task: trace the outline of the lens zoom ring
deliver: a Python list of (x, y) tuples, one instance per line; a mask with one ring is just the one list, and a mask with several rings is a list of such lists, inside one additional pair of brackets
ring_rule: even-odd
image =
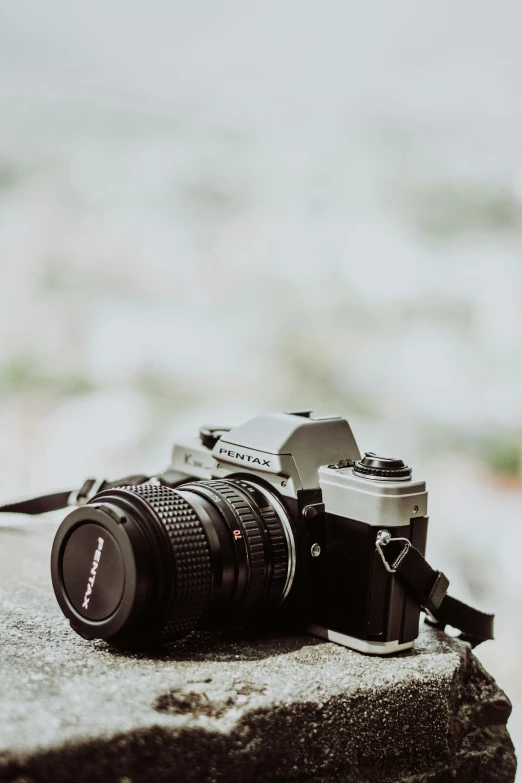
[(217, 480), (205, 482), (203, 484), (211, 489), (224, 500), (228, 505), (234, 509), (236, 516), (239, 520), (239, 526), (244, 537), (250, 560), (250, 580), (248, 584), (246, 593), (241, 604), (241, 614), (246, 613), (256, 604), (262, 595), (264, 589), (266, 574), (266, 561), (264, 540), (260, 524), (246, 500), (239, 493), (235, 487), (225, 482)]
[(136, 485), (123, 488), (142, 497), (151, 507), (162, 524), (171, 542), (175, 565), (175, 594), (160, 635), (165, 640), (185, 635), (194, 629), (206, 606), (210, 594), (212, 574), (209, 546), (203, 527), (195, 512), (186, 500), (167, 487), (149, 484)]

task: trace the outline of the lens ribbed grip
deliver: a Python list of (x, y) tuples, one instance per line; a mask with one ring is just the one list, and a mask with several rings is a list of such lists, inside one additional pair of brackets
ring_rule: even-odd
[(170, 639), (185, 635), (194, 629), (209, 599), (212, 575), (209, 545), (202, 525), (195, 512), (185, 499), (167, 487), (149, 484), (121, 488), (142, 497), (150, 506), (162, 524), (171, 542), (175, 565), (175, 593), (160, 636), (164, 639)]
[(224, 481), (212, 480), (201, 483), (223, 498), (234, 511), (239, 524), (238, 526), (243, 534), (249, 556), (250, 566), (250, 579), (241, 606), (241, 613), (247, 613), (263, 595), (266, 576), (266, 555), (262, 529), (250, 506), (234, 485)]

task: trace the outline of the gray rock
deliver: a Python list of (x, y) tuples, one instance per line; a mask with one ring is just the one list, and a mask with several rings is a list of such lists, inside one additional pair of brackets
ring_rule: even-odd
[(50, 519), (16, 521), (12, 516), (0, 526), (0, 780), (16, 783), (118, 781), (289, 781), (293, 780), (422, 783), (454, 780), (495, 783), (514, 781), (516, 762), (506, 724), (512, 705), (465, 645), (431, 628), (423, 631), (413, 651), (390, 658), (368, 657), (306, 635), (259, 638), (219, 634), (197, 634), (154, 655), (116, 653), (100, 642), (86, 642), (70, 630), (55, 602), (49, 578), (49, 551), (56, 522)]

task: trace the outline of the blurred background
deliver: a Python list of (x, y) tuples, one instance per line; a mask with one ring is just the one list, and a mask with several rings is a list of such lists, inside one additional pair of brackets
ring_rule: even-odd
[(113, 477), (165, 468), (174, 438), (195, 432), (200, 423), (235, 423), (262, 411), (311, 408), (348, 417), (361, 448), (401, 455), (427, 480), (430, 493), (430, 559), (451, 577), (453, 593), (497, 612), (497, 639), (476, 652), (515, 703), (510, 729), (519, 751), (522, 747), (522, 548), (518, 540), (522, 502), (522, 11), (518, 2), (369, 2), (282, 0), (261, 3), (92, 0), (88, 5), (18, 1), (0, 6), (0, 499), (81, 483), (89, 475)]

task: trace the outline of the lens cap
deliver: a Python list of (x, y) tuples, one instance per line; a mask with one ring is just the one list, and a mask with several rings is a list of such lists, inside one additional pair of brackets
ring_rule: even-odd
[(84, 637), (109, 639), (115, 636), (126, 636), (136, 630), (137, 619), (145, 623), (149, 620), (144, 608), (146, 599), (155, 589), (155, 569), (151, 567), (150, 547), (134, 515), (109, 503), (88, 504), (71, 512), (61, 524), (54, 539), (51, 557), (51, 573), (55, 595), (62, 610), (75, 630)]
[(62, 554), (62, 571), (64, 588), (69, 600), (76, 611), (88, 620), (101, 621), (112, 615), (120, 605), (125, 585), (125, 566), (121, 551), (114, 537), (104, 528), (97, 524), (87, 523), (77, 527), (68, 538)]

